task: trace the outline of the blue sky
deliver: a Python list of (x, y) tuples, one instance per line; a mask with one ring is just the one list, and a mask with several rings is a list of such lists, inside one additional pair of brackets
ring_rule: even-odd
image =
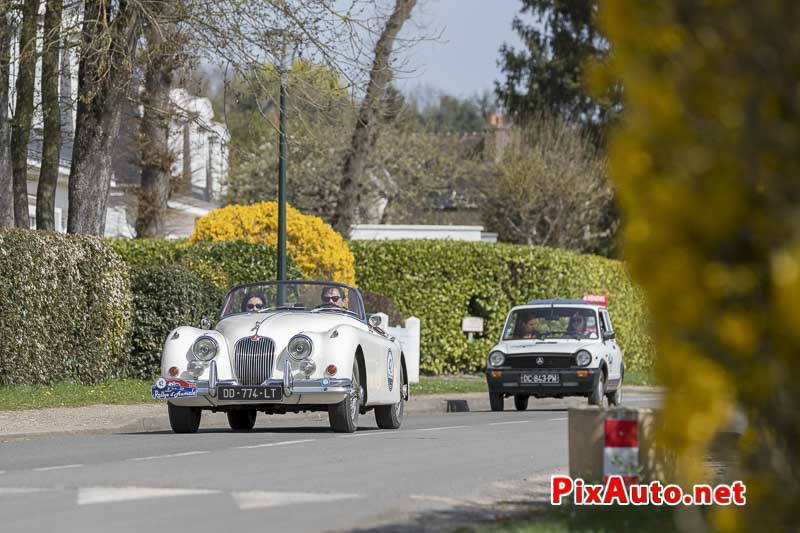
[(420, 42), (402, 55), (412, 72), (400, 75), (396, 81), (403, 91), (414, 91), (425, 86), (463, 97), (494, 87), (494, 80), (501, 78), (500, 70), (497, 65), (499, 47), (504, 41), (517, 48), (521, 47), (521, 42), (511, 27), (511, 21), (522, 5), (519, 0), (420, 0), (410, 23), (404, 29), (402, 35), (408, 37), (415, 34), (442, 35), (434, 42)]

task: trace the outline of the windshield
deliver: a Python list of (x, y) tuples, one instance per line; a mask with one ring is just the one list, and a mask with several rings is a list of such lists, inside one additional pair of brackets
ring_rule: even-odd
[(220, 318), (241, 313), (262, 313), (270, 311), (292, 312), (297, 311), (330, 312), (348, 314), (364, 320), (364, 310), (359, 291), (348, 286), (331, 282), (286, 281), (287, 282), (264, 282), (238, 286), (230, 290), (226, 297)]
[(551, 306), (519, 309), (512, 312), (506, 324), (503, 340), (528, 339), (548, 339), (557, 338), (596, 339), (598, 335), (596, 312), (592, 308), (578, 307), (557, 307)]

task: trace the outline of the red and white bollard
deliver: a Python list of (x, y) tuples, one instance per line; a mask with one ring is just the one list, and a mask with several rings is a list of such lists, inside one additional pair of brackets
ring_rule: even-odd
[(622, 476), (626, 484), (638, 483), (638, 419), (635, 411), (609, 411), (605, 423), (604, 463), (603, 467), (604, 483), (608, 480), (608, 476), (615, 475)]

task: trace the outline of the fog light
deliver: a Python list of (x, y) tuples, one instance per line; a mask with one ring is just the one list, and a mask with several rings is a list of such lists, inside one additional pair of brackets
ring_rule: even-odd
[(193, 360), (188, 363), (187, 368), (188, 372), (196, 378), (200, 376), (203, 372), (205, 367), (203, 363), (199, 361)]
[(306, 374), (306, 376), (310, 376), (314, 372), (316, 368), (316, 364), (312, 361), (308, 360), (302, 360), (299, 365), (300, 370)]
[(502, 371), (491, 371), (491, 377), (494, 378), (498, 378), (502, 377)]
[(338, 369), (337, 369), (336, 365), (330, 364), (332, 365), (328, 365), (326, 369), (326, 373), (330, 375), (334, 375), (336, 374)]
[(588, 371), (584, 370), (578, 370), (576, 373), (577, 377), (583, 378), (588, 377)]
[(168, 372), (171, 377), (174, 377), (178, 375), (179, 374), (179, 370), (178, 367), (173, 366), (168, 369)]

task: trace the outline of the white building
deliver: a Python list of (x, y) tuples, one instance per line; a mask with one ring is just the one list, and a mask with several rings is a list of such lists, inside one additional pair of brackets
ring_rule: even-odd
[[(183, 177), (189, 186), (170, 200), (165, 218), (165, 236), (176, 237), (188, 236), (193, 230), (195, 219), (218, 207), (225, 190), (228, 167), (228, 150), (229, 134), (225, 125), (214, 121), (212, 105), (208, 98), (194, 96), (182, 89), (175, 89), (169, 94), (176, 111), (170, 128), (169, 145), (176, 157), (172, 172), (175, 177)], [(113, 172), (108, 202), (105, 236), (133, 236), (136, 216), (136, 190), (140, 183), (140, 170), (135, 138), (142, 109), (131, 104), (123, 112), (120, 132), (113, 155)], [(62, 122), (62, 143), (56, 195), (55, 224), (58, 231), (66, 231), (68, 200), (68, 180), (72, 154), (72, 140), (74, 135), (78, 82), (78, 46), (80, 35), (76, 12), (65, 8), (63, 27), (72, 33), (63, 37), (60, 71), (60, 94)], [(37, 62), (34, 98), (34, 112), (28, 152), (28, 192), (31, 227), (35, 226), (35, 206), (41, 160), (43, 122), (40, 91), (41, 59)], [(11, 50), (9, 116), (13, 116), (16, 98), (15, 89), (19, 47), (19, 27), (15, 27)], [(39, 25), (39, 48), (43, 29), (44, 3), (42, 2)]]
[(403, 225), (381, 224), (353, 224), (351, 231), (350, 240), (402, 240), (439, 239), (460, 241), (487, 242), (493, 243), (497, 241), (497, 234), (483, 231), (483, 226), (449, 225)]

